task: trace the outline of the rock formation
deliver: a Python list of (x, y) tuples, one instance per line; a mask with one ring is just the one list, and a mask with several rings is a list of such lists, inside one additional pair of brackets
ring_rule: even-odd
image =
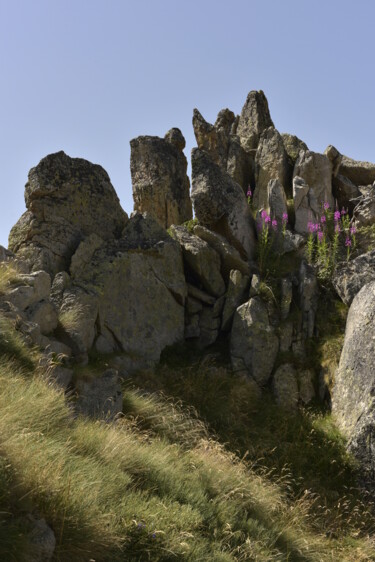
[[(268, 390), (289, 415), (315, 398), (319, 383), (322, 398), (332, 392), (334, 413), (369, 479), (375, 480), (374, 424), (374, 379), (375, 251), (362, 240), (355, 246), (337, 253), (331, 287), (350, 308), (343, 351), (333, 389), (324, 384), (324, 374), (309, 357), (312, 339), (320, 337), (316, 317), (321, 290), (319, 265), (307, 264), (305, 245), (315, 237), (307, 223), (320, 223), (324, 202), (329, 204), (332, 219), (336, 203), (348, 209), (343, 233), (349, 237), (350, 228), (375, 225), (375, 165), (351, 160), (330, 145), (322, 155), (308, 150), (305, 143), (293, 135), (280, 134), (273, 125), (264, 92), (250, 92), (239, 117), (228, 109), (220, 111), (214, 125), (207, 123), (199, 112), (194, 109), (193, 124), (198, 147), (192, 150), (192, 190), (190, 199), (184, 136), (178, 129), (171, 129), (163, 138), (144, 136), (131, 140), (131, 168), (135, 212), (129, 218), (122, 209), (107, 174), (100, 166), (60, 153), (49, 155), (30, 171), (25, 193), (27, 211), (10, 232), (9, 249), (0, 247), (0, 268), (11, 272), (0, 287), (0, 313), (11, 321), (29, 345), (40, 347), (45, 364), (54, 358), (51, 380), (69, 393), (76, 392), (75, 413), (113, 422), (122, 411), (122, 380), (142, 369), (152, 369), (169, 346), (180, 343), (201, 355), (226, 346), (233, 375), (243, 377), (258, 395)], [(77, 380), (73, 370), (89, 361), (93, 353), (105, 356), (109, 361), (95, 379)], [(259, 258), (265, 238), (275, 262), (264, 267)], [(254, 197), (246, 197), (249, 184)], [(193, 202), (196, 219), (191, 222)]]
[(107, 174), (103, 168), (82, 159), (69, 157), (63, 151), (44, 157), (38, 165), (30, 170), (25, 190), (25, 199), (27, 210), (10, 232), (9, 239), (9, 248), (27, 263), (33, 271), (44, 270), (53, 275), (59, 271), (68, 269), (71, 257), (83, 239), (93, 233), (99, 232), (104, 240), (118, 238), (127, 221), (127, 216), (120, 206), (119, 200)]
[(192, 211), (189, 193), (190, 182), (186, 173), (187, 169), (187, 161), (183, 151), (185, 144), (185, 140), (180, 130), (175, 128), (167, 132), (164, 138), (148, 136), (141, 136), (131, 140), (131, 160), (130, 164), (133, 190), (134, 210), (151, 213), (163, 228), (167, 228), (172, 224), (180, 224), (192, 218)]

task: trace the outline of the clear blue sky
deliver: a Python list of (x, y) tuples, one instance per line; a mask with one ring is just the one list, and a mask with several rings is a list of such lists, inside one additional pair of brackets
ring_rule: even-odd
[(129, 139), (144, 134), (163, 136), (171, 126), (180, 127), (187, 141), (186, 156), (195, 144), (191, 122), (193, 108), (197, 107), (206, 119), (213, 122), (219, 109), (227, 107), (239, 113), (249, 90), (264, 89), (275, 125), (280, 131), (298, 134), (312, 150), (323, 151), (328, 144), (334, 144), (341, 152), (358, 159), (375, 161), (375, 45), (374, 38), (375, 4), (373, 0), (71, 0), (0, 0), (0, 167), (0, 244), (6, 245), (9, 230), (25, 209), (23, 195), (28, 170), (46, 155), (62, 149), (71, 156), (82, 157), (102, 165), (107, 171), (126, 211), (132, 211)]

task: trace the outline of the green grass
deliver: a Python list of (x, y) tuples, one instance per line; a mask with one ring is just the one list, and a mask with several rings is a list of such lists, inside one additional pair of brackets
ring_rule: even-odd
[(267, 395), (259, 403), (246, 381), (232, 377), (223, 366), (207, 358), (191, 366), (189, 352), (182, 358), (172, 350), (163, 357), (169, 359), (154, 374), (144, 373), (136, 380), (137, 388), (128, 387), (124, 393), (124, 416), (115, 426), (73, 417), (63, 393), (55, 388), (39, 368), (32, 373), (25, 371), (22, 356), (9, 348), (0, 363), (0, 560), (21, 560), (28, 547), (23, 515), (33, 510), (44, 517), (55, 533), (57, 544), (53, 561), (86, 562), (92, 557), (96, 562), (151, 561), (231, 562), (240, 561), (299, 561), (374, 560), (375, 552), (371, 535), (374, 531), (373, 520), (360, 500), (349, 489), (355, 471), (331, 419), (319, 413), (306, 412), (292, 418), (281, 413)]

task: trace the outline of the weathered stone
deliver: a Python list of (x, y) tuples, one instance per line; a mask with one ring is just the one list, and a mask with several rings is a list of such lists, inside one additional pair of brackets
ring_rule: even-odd
[(305, 404), (309, 404), (315, 397), (315, 391), (314, 384), (315, 374), (312, 369), (305, 369), (298, 372), (299, 388), (299, 396), (301, 401)]
[(328, 158), (331, 161), (333, 170), (333, 175), (334, 179), (337, 176), (341, 162), (342, 158), (342, 156), (339, 152), (334, 146), (330, 145), (329, 145), (324, 152), (324, 153)]
[(44, 271), (38, 271), (31, 274), (21, 274), (17, 276), (17, 282), (20, 286), (17, 287), (8, 292), (6, 298), (22, 311), (34, 304), (42, 300), (49, 298), (51, 287), (51, 279), (48, 273)]
[(202, 302), (203, 303), (210, 305), (214, 305), (215, 303), (215, 298), (212, 296), (192, 285), (188, 283), (187, 284), (188, 295)]
[(375, 445), (374, 441), (375, 421), (375, 372), (374, 368), (375, 346), (375, 281), (365, 285), (355, 297), (350, 308), (347, 320), (344, 344), (338, 368), (336, 372), (332, 396), (332, 407), (335, 418), (340, 428), (348, 439), (350, 449), (357, 457), (366, 476), (375, 484)]
[(99, 232), (102, 238), (109, 239), (119, 236), (127, 220), (127, 214), (122, 210), (117, 196), (104, 169), (83, 159), (71, 158), (62, 151), (45, 157), (36, 167), (30, 170), (28, 182), (25, 187), (25, 196), (27, 211), (12, 229), (9, 236), (9, 248), (30, 264), (33, 271), (44, 270), (52, 274), (68, 269), (71, 257), (82, 239), (92, 233)]
[(357, 227), (369, 226), (375, 224), (375, 184), (366, 190), (365, 194), (360, 197), (353, 211), (353, 219), (356, 226)]
[(43, 335), (47, 335), (53, 332), (57, 328), (58, 322), (58, 317), (57, 312), (55, 308), (51, 302), (47, 300), (43, 300), (29, 308), (27, 311), (28, 316), (31, 321), (38, 324)]
[(1, 245), (0, 246), (0, 263), (2, 262), (6, 262), (11, 260), (14, 259), (15, 255), (15, 254), (7, 249)]
[(194, 108), (193, 119), (193, 126), (198, 148), (209, 154), (212, 160), (224, 170), (226, 171), (229, 146), (229, 137), (232, 124), (235, 118), (234, 114), (228, 109), (222, 110), (218, 115), (215, 125), (206, 122), (198, 110)]
[(221, 262), (219, 254), (206, 242), (199, 237), (189, 232), (184, 226), (171, 226), (171, 235), (177, 240), (181, 247), (184, 260), (188, 268), (207, 292), (215, 296), (221, 296), (225, 291), (225, 284), (220, 272)]
[(310, 151), (302, 151), (299, 155), (295, 165), (293, 175), (294, 179), (298, 176), (304, 180), (304, 181), (313, 191), (319, 207), (321, 209), (324, 202), (328, 202), (333, 209), (334, 203), (332, 192), (332, 176), (333, 170), (332, 163), (326, 155)]
[(306, 262), (302, 260), (299, 272), (299, 284), (300, 306), (302, 313), (302, 335), (304, 339), (312, 337), (314, 332), (316, 311), (318, 303), (318, 284), (314, 268), (306, 263)]
[[(92, 345), (95, 334), (110, 334), (118, 349), (134, 357), (154, 362), (159, 360), (161, 351), (167, 346), (183, 339), (184, 329), (184, 304), (187, 293), (180, 246), (151, 216), (138, 213), (132, 216), (123, 232), (123, 237), (98, 248), (93, 255), (90, 263), (80, 273), (79, 282), (87, 297), (94, 298), (93, 304), (97, 303), (97, 313), (93, 307), (92, 313), (85, 316), (88, 326), (82, 326), (86, 341)], [(64, 294), (63, 309), (66, 297), (69, 287)], [(95, 290), (95, 294), (87, 293)]]
[(200, 318), (199, 314), (194, 314), (186, 317), (185, 326), (185, 330), (184, 335), (185, 339), (199, 338), (200, 334)]
[(27, 535), (26, 539), (28, 544), (26, 548), (26, 554), (24, 558), (22, 558), (23, 562), (50, 562), (53, 556), (56, 544), (56, 539), (54, 533), (50, 527), (49, 527), (44, 519), (38, 519), (30, 514), (25, 517), (26, 526), (31, 529), (30, 530)]
[(308, 234), (308, 223), (311, 222), (315, 223), (315, 222), (319, 221), (319, 216), (320, 210), (317, 198), (316, 197), (314, 189), (307, 184), (304, 179), (296, 175), (293, 179), (293, 194), (295, 214), (295, 225), (294, 227), (297, 233), (304, 234)]
[(249, 263), (243, 260), (237, 250), (229, 244), (225, 237), (204, 227), (201, 225), (196, 225), (193, 230), (195, 234), (208, 243), (221, 257), (222, 273), (225, 280), (228, 280), (231, 269), (236, 269), (245, 275), (249, 275), (250, 271)]
[(74, 371), (71, 369), (57, 365), (51, 371), (50, 369), (49, 375), (51, 379), (56, 385), (64, 390), (68, 389), (72, 382)]
[(307, 145), (300, 139), (296, 136), (291, 134), (286, 133), (282, 133), (281, 136), (283, 141), (284, 147), (286, 152), (291, 166), (294, 167), (296, 161), (299, 155), (300, 151), (308, 151)]
[(365, 284), (375, 281), (375, 250), (361, 255), (354, 259), (347, 262), (341, 262), (337, 264), (333, 280), (333, 284), (338, 294), (345, 304), (350, 305), (357, 294)]
[(227, 167), (227, 171), (234, 181), (240, 185), (245, 193), (250, 185), (254, 185), (255, 181), (255, 150), (253, 150), (246, 152), (241, 145), (239, 137), (236, 135), (231, 135), (228, 150)]
[(289, 314), (292, 301), (293, 293), (293, 284), (291, 276), (289, 276), (281, 279), (281, 295), (280, 310), (280, 314), (281, 320), (286, 320)]
[(122, 411), (122, 393), (121, 386), (117, 371), (113, 369), (109, 369), (100, 376), (91, 380), (86, 381), (81, 379), (76, 382), (76, 389), (78, 393), (78, 398), (76, 404), (76, 411), (80, 414), (88, 416), (95, 419), (103, 419), (109, 422), (114, 420)]
[(340, 174), (333, 178), (333, 195), (337, 202), (340, 209), (344, 207), (349, 210), (351, 215), (356, 204), (352, 199), (356, 199), (361, 195), (359, 190), (357, 186), (352, 183), (351, 180)]
[(231, 328), (234, 313), (238, 307), (246, 301), (250, 284), (250, 277), (241, 273), (239, 270), (232, 270), (230, 274), (228, 286), (222, 318), (221, 329), (228, 332)]
[(273, 377), (272, 387), (275, 398), (279, 406), (287, 411), (292, 412), (296, 410), (298, 403), (299, 395), (296, 369), (290, 364), (284, 364), (277, 369)]
[(274, 125), (270, 115), (268, 103), (263, 91), (251, 91), (248, 95), (245, 103), (242, 109), (236, 132), (240, 139), (241, 144), (247, 152), (253, 149), (256, 149), (262, 132), (269, 127), (273, 127)]
[(357, 161), (343, 155), (341, 161), (339, 168), (339, 173), (344, 176), (348, 177), (356, 186), (364, 186), (372, 184), (375, 182), (375, 163), (373, 163), (362, 161)]
[(287, 229), (281, 240), (281, 244), (277, 248), (281, 256), (282, 255), (291, 252), (297, 251), (305, 245), (306, 241), (304, 237)]
[[(85, 239), (85, 240), (81, 242), (76, 251), (73, 255), (71, 261), (70, 269), (70, 273), (72, 278), (79, 278), (80, 272), (82, 272), (89, 264), (95, 251), (104, 245), (104, 241), (96, 234), (92, 234)], [(65, 285), (65, 277), (63, 282)]]
[(114, 341), (113, 337), (107, 337), (107, 335), (101, 334), (97, 337), (97, 338), (95, 342), (95, 348), (99, 354), (109, 354), (113, 353), (116, 349), (116, 344)]
[(275, 361), (279, 346), (278, 339), (269, 321), (266, 307), (259, 297), (254, 297), (237, 309), (234, 315), (230, 345), (232, 366), (234, 371), (247, 369), (248, 376), (253, 378), (259, 386), (264, 386), (269, 380)]
[(249, 298), (260, 295), (261, 285), (261, 279), (259, 275), (255, 274), (252, 276), (251, 283), (249, 293)]
[(177, 129), (173, 129), (166, 134), (165, 139), (149, 136), (140, 136), (130, 141), (131, 149), (131, 173), (133, 189), (134, 209), (142, 212), (150, 212), (163, 228), (167, 228), (172, 224), (180, 224), (192, 218), (192, 209), (189, 194), (190, 183), (187, 174), (187, 161), (183, 152), (184, 140), (181, 132)]
[(218, 336), (219, 332), (220, 322), (220, 318), (216, 316), (215, 311), (213, 307), (203, 306), (202, 312), (200, 316), (199, 324), (200, 330), (199, 345), (202, 347), (207, 347), (215, 342)]
[[(269, 203), (268, 198), (268, 185), (271, 180), (279, 180), (282, 189), (287, 189), (288, 171), (289, 164), (281, 135), (275, 128), (270, 127), (262, 132), (256, 154), (255, 161), (255, 182), (256, 186), (253, 200), (256, 208), (267, 208)], [(289, 192), (292, 192), (290, 187)]]
[(282, 324), (280, 328), (280, 333), (279, 337), (280, 343), (280, 350), (281, 352), (285, 352), (289, 351), (292, 345), (293, 335), (293, 324), (291, 321), (287, 321)]
[(279, 179), (271, 179), (267, 186), (267, 203), (266, 207), (269, 207), (270, 216), (278, 221), (278, 225), (282, 225), (283, 220), (283, 216), (288, 214), (286, 194), (282, 184)]
[(51, 301), (55, 304), (55, 306), (59, 308), (61, 306), (65, 289), (70, 285), (71, 280), (69, 274), (64, 271), (56, 274), (53, 280), (50, 293), (50, 297)]
[(199, 313), (202, 309), (202, 302), (190, 296), (188, 296), (186, 300), (186, 304), (185, 306), (186, 310), (189, 315), (193, 315)]
[(245, 195), (239, 185), (233, 181), (231, 177), (210, 160), (206, 153), (198, 149), (192, 149), (192, 197), (197, 218), (202, 225), (226, 237), (229, 242), (238, 250), (244, 259), (252, 259), (255, 249), (255, 234), (253, 220)]

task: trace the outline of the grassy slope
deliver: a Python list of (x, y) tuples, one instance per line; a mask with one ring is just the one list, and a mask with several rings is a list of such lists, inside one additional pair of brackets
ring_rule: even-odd
[[(0, 560), (22, 560), (22, 551), (28, 549), (22, 516), (32, 509), (45, 518), (54, 531), (57, 539), (55, 560), (68, 561), (164, 561), (181, 560), (226, 562), (238, 560), (272, 561), (277, 560), (371, 560), (375, 557), (370, 535), (372, 531), (370, 517), (359, 501), (352, 498), (344, 500), (341, 510), (332, 508), (332, 498), (322, 505), (323, 492), (318, 496), (302, 491), (299, 479), (312, 474), (312, 463), (316, 464), (317, 481), (326, 470), (329, 486), (340, 496), (351, 477), (351, 467), (339, 439), (319, 417), (302, 416), (289, 421), (266, 399), (261, 411), (248, 392), (245, 384), (234, 381), (223, 369), (213, 372), (209, 362), (189, 371), (182, 367), (161, 367), (157, 384), (176, 397), (181, 391), (199, 413), (180, 405), (172, 399), (128, 389), (125, 394), (123, 419), (113, 427), (82, 419), (73, 419), (62, 393), (49, 384), (43, 372), (30, 368), (35, 359), (3, 321), (0, 335), (2, 359), (0, 366)], [(302, 455), (311, 448), (306, 462), (296, 462), (296, 451), (300, 446)], [(324, 457), (337, 465), (330, 471), (328, 460), (314, 462), (327, 449)], [(293, 461), (289, 471), (282, 470), (284, 459)], [(348, 504), (356, 501), (356, 510), (351, 519)], [(276, 440), (282, 453), (271, 453)], [(246, 448), (249, 462), (240, 459)], [(259, 465), (275, 467), (273, 473)], [(319, 442), (321, 447), (317, 455), (315, 447)]]

